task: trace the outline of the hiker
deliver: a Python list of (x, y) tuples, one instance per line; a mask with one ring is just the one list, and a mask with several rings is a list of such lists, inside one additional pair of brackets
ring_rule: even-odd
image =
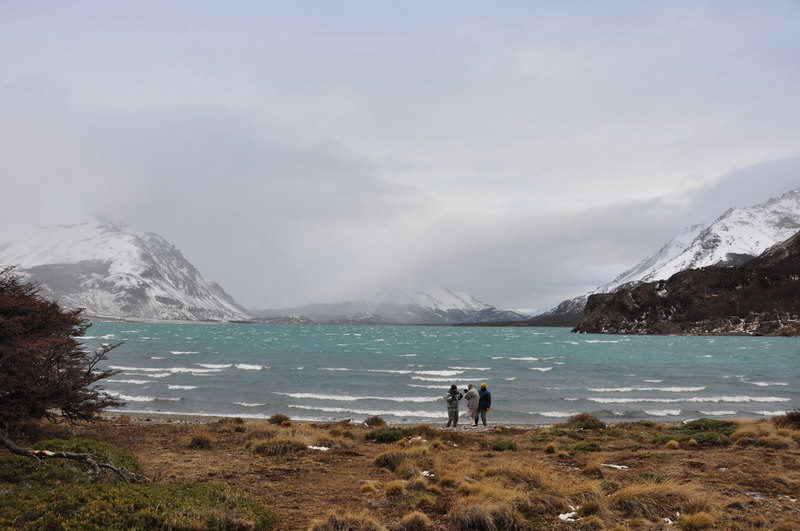
[(446, 428), (451, 426), (456, 427), (458, 421), (459, 411), (459, 402), (463, 397), (464, 395), (458, 391), (457, 385), (453, 384), (450, 388), (448, 393), (444, 396), (447, 403), (448, 417), (448, 422)]
[(478, 410), (474, 420), (475, 426), (478, 426), (478, 418), (480, 417), (485, 427), (486, 425), (486, 413), (490, 410), (491, 404), (491, 393), (487, 390), (487, 385), (485, 382), (481, 384), (481, 388), (479, 392), (478, 391), (479, 397)]
[(466, 392), (465, 390), (464, 398), (467, 402), (467, 414), (469, 419), (474, 422), (478, 422), (476, 420), (479, 402), (479, 395), (478, 391), (474, 387), (472, 383), (469, 383)]

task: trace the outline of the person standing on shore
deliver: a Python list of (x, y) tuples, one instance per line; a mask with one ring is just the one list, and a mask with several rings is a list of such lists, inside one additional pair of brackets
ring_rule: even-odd
[(458, 391), (457, 385), (453, 384), (445, 397), (447, 403), (448, 417), (448, 422), (446, 428), (451, 426), (456, 427), (458, 421), (459, 411), (459, 402), (463, 397), (464, 395)]
[(475, 426), (478, 426), (478, 418), (480, 417), (485, 427), (487, 425), (486, 418), (486, 413), (491, 409), (491, 393), (488, 391), (486, 383), (481, 383), (481, 388), (479, 392), (478, 391), (479, 397), (478, 410), (474, 420)]
[(476, 420), (479, 402), (479, 395), (478, 391), (474, 387), (472, 383), (470, 383), (464, 395), (464, 398), (467, 402), (467, 410), (468, 418), (474, 422), (478, 422)]

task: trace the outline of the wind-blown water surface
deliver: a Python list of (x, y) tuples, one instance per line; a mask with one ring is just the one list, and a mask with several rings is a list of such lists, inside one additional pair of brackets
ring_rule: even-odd
[(361, 419), (377, 413), (391, 423), (446, 422), (445, 392), (449, 385), (487, 382), (493, 394), (491, 423), (538, 424), (557, 422), (577, 412), (592, 412), (606, 420), (717, 418), (772, 416), (800, 407), (800, 342), (797, 338), (575, 335), (565, 328), (483, 328), (363, 326), (284, 326), (185, 324), (96, 323), (87, 331), (86, 346), (125, 340), (104, 365), (122, 372), (102, 382), (108, 392), (128, 402), (123, 411), (221, 415), (260, 418), (280, 412), (299, 420)]

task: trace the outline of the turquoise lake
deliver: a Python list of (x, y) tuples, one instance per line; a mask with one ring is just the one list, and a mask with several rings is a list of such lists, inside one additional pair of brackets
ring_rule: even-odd
[(607, 421), (638, 420), (682, 420), (701, 417), (727, 418), (772, 416), (800, 407), (800, 338), (576, 335), (565, 328), (486, 328), (359, 326), (279, 326), (226, 324), (94, 323), (83, 340), (88, 348), (124, 340), (123, 345), (112, 351), (103, 366), (122, 371), (103, 382), (102, 387), (127, 403), (121, 411), (221, 415), (263, 419), (279, 411), (297, 420), (363, 419), (370, 415), (381, 415), (390, 423), (447, 422), (444, 395), (449, 385), (487, 382), (494, 401), (488, 420), (498, 424), (546, 424), (560, 421), (577, 412), (592, 412)]

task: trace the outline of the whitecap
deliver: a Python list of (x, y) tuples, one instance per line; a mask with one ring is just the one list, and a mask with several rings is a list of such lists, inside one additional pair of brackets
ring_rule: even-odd
[(464, 371), (468, 370), (481, 371), (486, 371), (491, 370), (491, 368), (473, 367), (449, 367), (450, 369)]
[(644, 379), (643, 381), (647, 383), (662, 383), (663, 381), (663, 379)]
[(405, 384), (409, 387), (417, 388), (436, 389), (446, 390), (450, 388), (450, 385), (431, 385), (411, 384)]
[(507, 359), (511, 360), (518, 361), (540, 361), (540, 358), (536, 357), (510, 357)]
[(751, 413), (755, 414), (768, 417), (777, 416), (783, 415), (787, 413), (787, 411), (754, 411)]
[(593, 344), (596, 343), (618, 343), (621, 341), (619, 340), (584, 340), (585, 343)]
[(786, 402), (791, 400), (790, 398), (778, 397), (729, 396), (714, 396), (710, 397), (665, 398), (609, 398), (589, 397), (585, 400), (602, 403), (680, 403), (684, 402), (691, 403), (704, 403), (709, 402), (713, 403), (724, 402), (742, 403), (747, 402)]
[(608, 388), (587, 388), (587, 391), (594, 392), (618, 392), (647, 391), (678, 392), (698, 392), (706, 389), (705, 385), (696, 387), (630, 387)]
[(165, 357), (163, 356), (151, 356), (150, 359), (154, 360), (158, 360), (165, 359)]
[(239, 402), (234, 402), (235, 405), (239, 405), (245, 407), (258, 407), (266, 405), (266, 403), (259, 403)]
[(552, 370), (553, 367), (527, 367), (531, 370), (539, 371), (542, 372), (546, 372)]
[(261, 370), (265, 368), (263, 365), (243, 364), (235, 364), (235, 367), (241, 370)]
[(321, 400), (344, 401), (346, 402), (362, 400), (376, 400), (402, 402), (433, 402), (439, 400), (439, 397), (428, 397), (390, 396), (363, 396), (341, 395), (310, 393), (286, 393), (278, 392), (277, 394), (299, 399), (316, 399)]
[(367, 369), (366, 372), (377, 373), (401, 374), (409, 374), (413, 372), (414, 371), (408, 370), (400, 370), (378, 369)]
[(411, 353), (413, 354), (407, 354), (395, 355), (395, 357), (416, 357), (419, 355), (415, 353)]
[(432, 371), (415, 371), (415, 374), (429, 376), (441, 376), (445, 377), (448, 376), (455, 376), (461, 374), (463, 374), (464, 370), (440, 370), (438, 371), (434, 370)]
[(517, 378), (515, 377), (506, 377), (508, 378), (503, 378), (503, 380), (508, 381), (513, 381)]
[(112, 369), (124, 371), (136, 371), (148, 373), (152, 372), (157, 373), (200, 373), (221, 372), (217, 369), (200, 369), (189, 367), (152, 368), (146, 367), (131, 367), (110, 365), (109, 368)]
[(575, 413), (555, 411), (549, 411), (547, 412), (529, 412), (530, 414), (539, 415), (549, 418), (567, 418), (575, 414)]
[(700, 410), (699, 413), (703, 415), (710, 416), (718, 416), (733, 415), (738, 414), (736, 410), (709, 411), (706, 411)]
[(783, 382), (745, 382), (747, 383), (758, 386), (762, 387), (771, 386), (787, 386), (790, 384)]
[(351, 371), (354, 369), (346, 368), (330, 368), (324, 367), (319, 369), (319, 370), (328, 371)]
[(171, 354), (180, 355), (199, 354), (199, 351), (170, 351)]
[(677, 416), (681, 414), (681, 410), (663, 409), (665, 410), (645, 410), (645, 413), (654, 416), (662, 417), (667, 416)]
[(168, 389), (171, 390), (187, 390), (196, 389), (197, 387), (198, 386), (186, 385), (168, 385)]
[(159, 397), (139, 395), (126, 395), (122, 393), (111, 391), (106, 391), (106, 393), (116, 398), (129, 402), (142, 402), (165, 401), (179, 401), (184, 399), (177, 397)]
[(373, 415), (384, 416), (407, 417), (436, 418), (442, 418), (446, 417), (446, 413), (425, 411), (397, 410), (370, 410), (350, 408), (295, 405), (291, 404), (287, 406), (295, 409), (312, 410), (330, 413), (346, 413), (373, 416)]
[(123, 383), (134, 384), (139, 385), (153, 382), (153, 380), (126, 379), (106, 379), (102, 381), (108, 382), (119, 383)]

